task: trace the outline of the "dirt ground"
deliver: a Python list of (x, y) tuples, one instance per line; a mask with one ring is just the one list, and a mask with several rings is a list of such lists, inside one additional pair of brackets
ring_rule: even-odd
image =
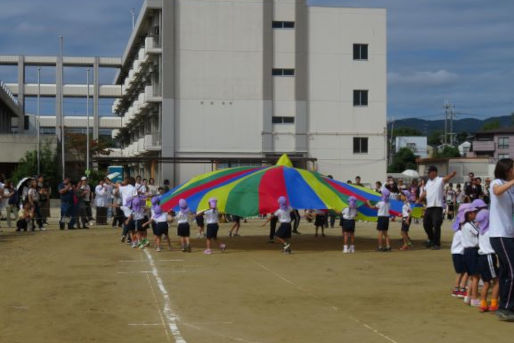
[(228, 244), (228, 251), (207, 256), (202, 253), (205, 242), (194, 238), (192, 254), (178, 251), (175, 225), (171, 228), (174, 251), (134, 250), (119, 241), (119, 230), (101, 226), (90, 230), (60, 231), (52, 224), (47, 232), (15, 233), (3, 228), (0, 236), (0, 342), (314, 342), (513, 342), (514, 324), (501, 322), (491, 313), (482, 314), (449, 295), (454, 277), (449, 249), (451, 234), (449, 223), (445, 223), (443, 249), (439, 251), (426, 250), (422, 245), (424, 235), (421, 225), (412, 224), (411, 235), (415, 240), (415, 249), (400, 252), (400, 223), (392, 223), (390, 231), (394, 250), (389, 253), (375, 252), (376, 234), (373, 224), (357, 223), (356, 254), (344, 256), (341, 251), (340, 229), (327, 229), (327, 238), (314, 238), (312, 225), (303, 221), (300, 230), (303, 234), (293, 237), (293, 255), (282, 255), (279, 244), (267, 243), (267, 228), (260, 227), (262, 220), (242, 224), (241, 237), (227, 238), (230, 223), (221, 225), (220, 238)]

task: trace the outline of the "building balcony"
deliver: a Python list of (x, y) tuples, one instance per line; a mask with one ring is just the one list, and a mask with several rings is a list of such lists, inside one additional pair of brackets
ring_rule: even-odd
[(147, 102), (162, 102), (162, 97), (155, 92), (153, 84), (145, 87), (144, 95), (144, 100)]
[(159, 134), (157, 131), (156, 133), (150, 134), (145, 135), (144, 140), (144, 146), (145, 150), (150, 151), (160, 151), (161, 149), (160, 142), (158, 138)]
[(472, 145), (474, 153), (475, 152), (479, 152), (477, 153), (484, 152), (492, 152), (496, 150), (496, 145), (494, 141), (473, 141)]
[(156, 41), (157, 40), (153, 37), (146, 37), (145, 40), (145, 46), (144, 51), (145, 49), (145, 54), (149, 55), (150, 54), (160, 54), (162, 53), (162, 49), (161, 48)]
[(142, 137), (137, 140), (137, 152), (140, 153), (145, 152), (145, 139), (146, 138)]

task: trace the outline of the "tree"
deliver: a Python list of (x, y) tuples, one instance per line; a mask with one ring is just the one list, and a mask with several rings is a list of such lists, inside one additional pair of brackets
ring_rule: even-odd
[(427, 140), (429, 145), (436, 146), (440, 145), (442, 142), (442, 138), (444, 135), (443, 131), (437, 130), (438, 131), (434, 131), (429, 135)]
[[(45, 178), (45, 180), (52, 186), (53, 190), (59, 179), (58, 174), (58, 168), (59, 164), (57, 161), (55, 152), (50, 147), (50, 145), (46, 144), (40, 148), (40, 172)], [(37, 173), (37, 150), (26, 152), (25, 156), (21, 159), (12, 174), (11, 179), (16, 185), (22, 178), (35, 176)]]
[(406, 127), (400, 127), (398, 128), (394, 128), (392, 131), (392, 133), (393, 137), (400, 136), (421, 136), (423, 135), (422, 132), (414, 128)]
[(436, 150), (433, 157), (436, 158), (447, 158), (460, 157), (460, 155), (459, 151), (457, 147), (447, 145), (440, 151)]
[(484, 131), (488, 131), (497, 129), (501, 127), (500, 121), (499, 120), (495, 120), (493, 121), (489, 121), (483, 124), (482, 129)]
[(401, 148), (394, 156), (391, 164), (388, 168), (388, 172), (395, 173), (399, 173), (407, 169), (417, 169), (416, 158), (413, 152), (408, 148)]

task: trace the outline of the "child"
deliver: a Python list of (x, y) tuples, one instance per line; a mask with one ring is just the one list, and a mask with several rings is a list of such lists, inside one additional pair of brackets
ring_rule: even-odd
[[(344, 240), (343, 253), (355, 253), (354, 241), (355, 221), (357, 214), (357, 208), (356, 203), (357, 199), (353, 196), (348, 197), (348, 207), (343, 209), (341, 217), (342, 221), (343, 237)], [(348, 248), (348, 239), (350, 238), (351, 245)]]
[[(27, 231), (28, 227), (32, 224), (32, 220), (34, 216), (34, 212), (32, 207), (29, 201), (26, 201), (22, 208), (19, 210), (17, 224), (16, 222), (17, 230), (15, 231)], [(32, 226), (32, 231), (34, 231), (34, 229)]]
[(274, 216), (277, 217), (279, 222), (280, 222), (280, 226), (275, 235), (277, 238), (277, 240), (283, 244), (283, 252), (286, 253), (291, 254), (291, 244), (287, 240), (291, 238), (291, 230), (292, 232), (291, 223), (291, 213), (293, 209), (289, 206), (287, 200), (283, 195), (278, 198), (279, 209), (274, 212)]
[[(476, 217), (477, 209), (471, 206), (470, 207), (466, 206), (461, 210), (459, 212), (464, 220), (463, 224), (461, 228), (462, 234), (462, 244), (464, 248), (464, 263), (467, 273), (471, 280), (471, 283), (469, 291), (470, 297), (470, 305), (476, 307), (480, 306), (480, 301), (478, 298), (478, 285), (479, 281), (478, 260), (479, 241), (478, 241), (479, 231), (474, 222)], [(468, 304), (469, 298), (465, 298), (465, 302)]]
[(133, 239), (132, 247), (134, 248), (138, 247), (142, 249), (150, 244), (147, 238), (147, 228), (143, 225), (145, 214), (145, 197), (137, 196), (132, 199), (131, 203), (132, 217), (134, 222), (134, 226), (136, 231), (136, 235)]
[(182, 252), (191, 252), (190, 242), (189, 237), (190, 239), (190, 226), (189, 221), (192, 214), (189, 208), (185, 199), (179, 199), (179, 206), (180, 210), (177, 212), (176, 217), (178, 225), (177, 230), (177, 235), (180, 237), (181, 243)]
[(198, 226), (199, 230), (197, 236), (199, 238), (203, 237), (204, 235), (204, 217), (203, 213), (198, 213), (195, 218), (197, 226)]
[(314, 221), (315, 229), (315, 237), (318, 237), (318, 229), (321, 228), (321, 231), (322, 237), (325, 237), (324, 231), (326, 218), (326, 212), (322, 210), (315, 210), (315, 223)]
[[(391, 251), (390, 243), (388, 235), (389, 221), (390, 214), (389, 213), (389, 201), (391, 193), (388, 189), (384, 187), (381, 191), (381, 199), (376, 205), (372, 205), (368, 200), (367, 204), (370, 208), (374, 208), (378, 210), (377, 226), (378, 236), (378, 246), (377, 251), (383, 252), (387, 252)], [(383, 247), (384, 240), (386, 245)]]
[[(490, 243), (490, 236), (488, 231), (489, 225), (489, 211), (487, 208), (487, 204), (481, 199), (477, 199), (473, 201), (472, 205), (478, 209), (475, 221), (476, 222), (480, 232), (479, 236), (478, 265), (478, 269), (484, 285), (481, 291), (480, 312), (492, 311), (493, 312), (498, 310), (498, 302), (499, 288), (498, 275), (497, 258), (495, 252)], [(487, 301), (487, 295), (492, 282), (493, 284), (491, 298), (491, 304), (489, 307)]]
[(208, 255), (212, 254), (211, 245), (212, 240), (217, 241), (218, 245), (222, 252), (226, 250), (226, 244), (222, 243), (217, 240), (217, 235), (219, 228), (219, 213), (217, 209), (217, 199), (212, 197), (209, 201), (209, 205), (210, 209), (203, 211), (207, 224), (206, 237), (207, 239), (206, 244), (206, 248), (203, 253)]
[(274, 243), (274, 240), (278, 218), (272, 214), (271, 214), (262, 226), (263, 228), (269, 221), (270, 225), (269, 238), (268, 243)]
[(156, 196), (151, 199), (152, 208), (151, 206), (151, 216), (150, 220), (143, 224), (146, 228), (151, 222), (154, 236), (154, 240), (155, 250), (159, 253), (161, 250), (160, 245), (162, 235), (167, 241), (168, 245), (168, 249), (171, 250), (171, 243), (168, 234), (168, 225), (167, 221), (168, 214), (165, 212), (163, 212), (160, 206), (160, 200), (159, 196)]
[(454, 235), (452, 240), (451, 251), (453, 264), (456, 275), (456, 278), (454, 288), (452, 292), (452, 296), (462, 298), (466, 297), (467, 293), (466, 286), (468, 278), (464, 262), (464, 248), (462, 245), (461, 219), (461, 216), (465, 207), (471, 207), (471, 204), (463, 204), (464, 208), (461, 210), (460, 214), (454, 222), (452, 228), (454, 231)]
[(239, 233), (241, 217), (237, 215), (232, 215), (232, 220), (234, 223), (232, 227), (229, 232), (229, 237), (235, 236), (239, 236)]
[(402, 192), (401, 198), (403, 202), (402, 211), (402, 218), (401, 233), (403, 244), (400, 250), (404, 251), (408, 249), (412, 244), (410, 238), (408, 234), (411, 222), (411, 206), (409, 201), (411, 194), (407, 189)]

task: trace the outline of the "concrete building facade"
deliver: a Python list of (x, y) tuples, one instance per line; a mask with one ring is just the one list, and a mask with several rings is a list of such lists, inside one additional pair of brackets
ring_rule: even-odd
[(467, 153), (469, 157), (487, 157), (496, 159), (496, 160), (504, 158), (514, 158), (514, 126), (509, 128), (501, 128), (487, 131), (477, 132), (472, 143), (472, 151)]
[(124, 144), (124, 155), (134, 156), (134, 170), (139, 173), (152, 170), (158, 180), (169, 179), (176, 185), (196, 174), (211, 170), (211, 163), (181, 164), (161, 163), (159, 168), (136, 162), (138, 157), (161, 159), (186, 158), (212, 158), (221, 161), (230, 158), (260, 158), (289, 153), (295, 156), (317, 159), (317, 170), (343, 180), (359, 175), (365, 180), (384, 179), (386, 168), (386, 12), (382, 9), (365, 9), (334, 7), (310, 7), (302, 0), (168, 0), (145, 0), (134, 30), (127, 45), (115, 83), (121, 87), (121, 97), (113, 104), (113, 112), (122, 116), (122, 128), (114, 133)]

